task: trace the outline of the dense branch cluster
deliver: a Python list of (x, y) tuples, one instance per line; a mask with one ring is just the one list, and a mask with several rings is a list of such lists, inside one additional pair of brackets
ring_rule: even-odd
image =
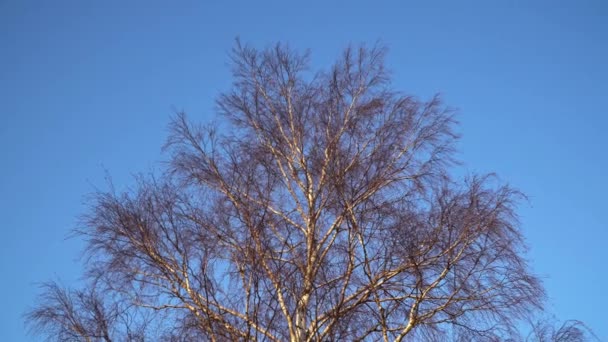
[[(220, 96), (217, 104), (225, 126), (197, 126), (180, 113), (173, 122), (166, 148), (170, 162), (162, 176), (139, 177), (136, 188), (120, 194), (113, 190), (96, 194), (78, 232), (87, 240), (89, 291), (65, 290), (55, 284), (47, 285), (40, 304), (29, 313), (30, 322), (53, 339), (97, 341), (149, 340), (202, 341), (324, 341), (489, 340), (515, 338), (520, 320), (541, 307), (544, 292), (537, 278), (531, 274), (523, 256), (525, 249), (514, 208), (521, 194), (490, 176), (472, 176), (460, 182), (449, 175), (455, 138), (453, 113), (436, 97), (425, 101), (392, 90), (383, 62), (384, 49), (348, 49), (328, 72), (311, 73), (307, 54), (301, 55), (281, 45), (261, 51), (237, 44), (233, 54), (234, 89)], [(538, 326), (538, 338), (552, 335)], [(578, 331), (575, 325), (564, 328), (570, 333)]]

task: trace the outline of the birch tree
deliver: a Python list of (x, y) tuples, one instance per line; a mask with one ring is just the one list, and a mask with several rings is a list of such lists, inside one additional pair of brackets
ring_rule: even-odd
[(525, 246), (517, 219), (516, 205), (523, 195), (490, 175), (475, 175), (462, 179), (452, 176), (454, 146), (457, 138), (454, 114), (437, 96), (425, 101), (394, 89), (384, 63), (384, 48), (347, 48), (329, 70), (311, 71), (309, 57), (280, 44), (260, 51), (237, 43), (232, 54), (233, 88), (217, 97), (218, 123), (200, 126), (179, 112), (173, 120), (165, 149), (168, 160), (161, 175), (138, 177), (134, 188), (120, 192), (113, 189), (95, 194), (77, 232), (86, 240), (86, 291), (69, 290), (53, 283), (47, 285), (39, 303), (27, 314), (31, 326), (52, 339), (92, 341), (156, 340), (195, 341), (392, 341), (495, 340), (515, 337), (520, 321), (542, 307), (544, 290), (525, 262)]

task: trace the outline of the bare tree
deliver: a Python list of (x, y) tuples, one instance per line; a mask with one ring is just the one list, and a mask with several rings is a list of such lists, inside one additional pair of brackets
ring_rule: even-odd
[(237, 43), (232, 55), (234, 82), (232, 90), (221, 95), (216, 103), (225, 127), (192, 125), (181, 112), (173, 121), (166, 149), (170, 159), (162, 176), (140, 177), (135, 188), (120, 194), (113, 190), (96, 194), (78, 232), (87, 240), (86, 274), (94, 290), (74, 293), (51, 285), (27, 319), (53, 339), (97, 341), (142, 339), (233, 341), (313, 341), (498, 340), (516, 334), (519, 321), (541, 307), (545, 291), (524, 260), (525, 248), (514, 209), (522, 194), (488, 175), (472, 176), (462, 182), (449, 175), (455, 139), (453, 114), (436, 96), (427, 102), (393, 90), (384, 65), (384, 48), (347, 49), (330, 71), (311, 73), (307, 54), (299, 54), (282, 45), (260, 51)]

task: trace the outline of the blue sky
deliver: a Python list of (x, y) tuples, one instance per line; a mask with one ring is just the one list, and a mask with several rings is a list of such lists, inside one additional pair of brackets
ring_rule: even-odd
[(462, 140), (458, 152), (468, 172), (497, 172), (501, 178), (524, 191), (531, 199), (521, 207), (523, 229), (531, 249), (528, 256), (536, 273), (543, 277), (549, 296), (548, 309), (561, 319), (577, 318), (588, 323), (602, 339), (608, 340), (605, 310), (608, 306), (607, 205), (608, 143), (606, 105), (608, 87), (608, 2), (596, 1), (344, 1), (196, 1), (54, 1), (0, 0), (0, 163), (1, 275), (0, 341), (29, 341), (20, 316), (34, 301), (38, 282), (56, 278), (69, 285), (79, 280), (81, 241), (64, 239), (83, 210), (84, 195), (103, 185), (106, 168), (119, 188), (131, 184), (133, 173), (150, 170), (165, 158), (160, 152), (172, 108), (185, 109), (191, 117), (203, 121), (213, 118), (213, 97), (230, 85), (226, 56), (236, 37), (260, 47), (282, 40), (297, 48), (311, 48), (314, 66), (328, 66), (348, 43), (383, 41), (390, 49), (387, 62), (395, 75), (394, 87), (425, 98), (440, 91), (447, 103), (460, 110)]

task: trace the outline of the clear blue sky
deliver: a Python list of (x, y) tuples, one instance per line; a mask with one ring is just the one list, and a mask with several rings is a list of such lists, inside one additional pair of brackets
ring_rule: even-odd
[(64, 240), (82, 209), (83, 196), (104, 183), (104, 169), (108, 169), (118, 187), (129, 185), (132, 173), (148, 170), (165, 157), (159, 154), (172, 108), (185, 109), (194, 119), (207, 120), (213, 116), (213, 97), (231, 83), (225, 57), (236, 36), (259, 47), (281, 40), (297, 48), (310, 48), (316, 66), (329, 64), (347, 43), (383, 41), (390, 47), (388, 62), (395, 74), (395, 87), (425, 97), (440, 91), (448, 104), (460, 109), (461, 130), (460, 157), (471, 172), (495, 171), (504, 179), (528, 194), (531, 202), (521, 207), (523, 228), (532, 251), (528, 254), (536, 273), (543, 275), (550, 299), (547, 307), (561, 319), (577, 318), (586, 321), (602, 339), (608, 340), (608, 269), (607, 265), (608, 123), (608, 6), (606, 1), (389, 1), (239, 1), (50, 1), (0, 0), (0, 209), (2, 241), (0, 245), (0, 299), (0, 341), (28, 341), (20, 315), (34, 303), (37, 282), (55, 278), (69, 284), (78, 280), (80, 240)]

